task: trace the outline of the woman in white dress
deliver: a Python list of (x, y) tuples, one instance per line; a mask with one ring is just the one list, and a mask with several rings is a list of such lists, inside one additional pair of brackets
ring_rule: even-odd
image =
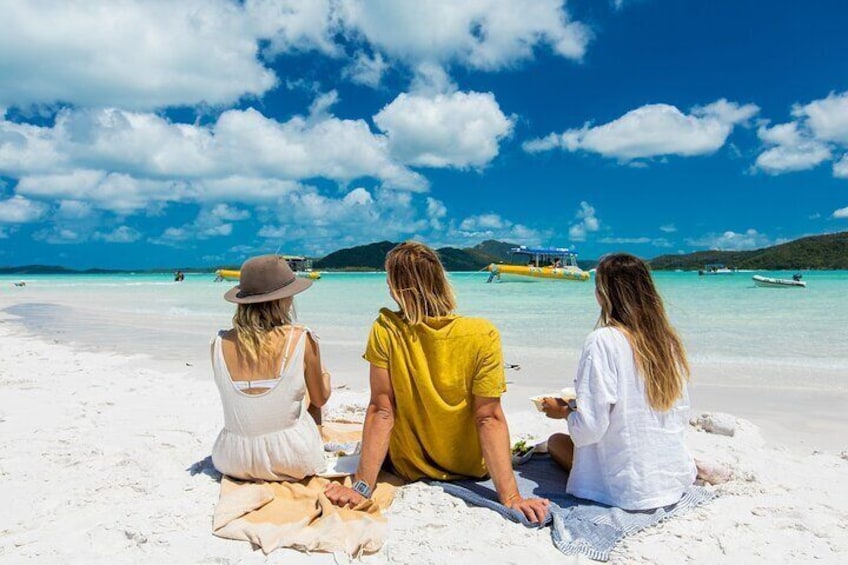
[(323, 369), (318, 342), (309, 328), (294, 324), (293, 296), (311, 286), (311, 281), (296, 276), (282, 256), (267, 255), (250, 259), (242, 265), (239, 285), (227, 292), (224, 299), (237, 304), (232, 329), (219, 332), (212, 342), (212, 364), (224, 411), (224, 425), (213, 447), (212, 458), (214, 466), (223, 474), (243, 480), (298, 480), (325, 470), (323, 447), (320, 431), (320, 409), (331, 395), (330, 375)]
[(676, 503), (696, 477), (696, 466), (684, 443), (684, 432), (688, 424), (689, 400), (687, 386), (689, 367), (681, 340), (669, 322), (647, 266), (643, 261), (629, 254), (614, 254), (601, 259), (595, 274), (596, 297), (601, 309), (598, 327), (586, 339), (575, 379), (576, 411), (559, 399), (545, 398), (543, 408), (548, 417), (567, 419), (569, 434), (554, 434), (548, 441), (549, 453), (569, 473), (567, 492), (575, 496), (630, 510), (645, 510)]

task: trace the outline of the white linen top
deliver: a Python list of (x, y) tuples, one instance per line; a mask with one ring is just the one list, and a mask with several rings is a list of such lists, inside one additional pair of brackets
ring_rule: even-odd
[(696, 477), (695, 463), (684, 444), (684, 431), (688, 423), (689, 403), (688, 390), (684, 384), (683, 395), (668, 412), (657, 412), (648, 404), (644, 381), (637, 368), (633, 350), (625, 334), (616, 328), (605, 327), (593, 331), (585, 341), (575, 381), (577, 411), (568, 415), (568, 428), (575, 447), (573, 466), (568, 479), (567, 492), (575, 496), (630, 510), (652, 509), (677, 502)]
[[(224, 427), (219, 434), (212, 451), (212, 460), (216, 469), (225, 475), (244, 480), (297, 480), (324, 471), (326, 467), (322, 440), (316, 424), (307, 411), (305, 403), (304, 352), (308, 330), (304, 327), (289, 359), (284, 357), (279, 377), (269, 390), (258, 394), (251, 394), (241, 391), (231, 377), (223, 355), (221, 340), (224, 331), (220, 331), (212, 343), (212, 362), (215, 380), (221, 397), (224, 415)], [(284, 347), (284, 356), (289, 350), (289, 338)]]

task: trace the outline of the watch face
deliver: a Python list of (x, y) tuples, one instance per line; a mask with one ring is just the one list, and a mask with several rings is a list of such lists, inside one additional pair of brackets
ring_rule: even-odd
[(354, 484), (352, 488), (359, 493), (367, 498), (370, 496), (370, 489), (368, 485), (363, 481), (359, 480)]

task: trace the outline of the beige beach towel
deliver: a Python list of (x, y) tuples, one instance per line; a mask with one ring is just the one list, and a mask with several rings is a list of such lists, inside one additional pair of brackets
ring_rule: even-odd
[[(324, 496), (324, 489), (331, 479), (311, 477), (298, 482), (255, 482), (241, 481), (225, 476), (221, 480), (221, 494), (213, 516), (213, 533), (219, 537), (249, 541), (262, 549), (266, 554), (280, 547), (288, 547), (306, 551), (342, 551), (352, 556), (379, 551), (387, 537), (387, 522), (381, 511), (389, 507), (393, 499), (395, 487), (402, 483), (399, 479), (387, 473), (381, 473), (372, 497), (354, 508), (341, 508), (334, 505)], [(350, 426), (336, 427), (329, 423), (324, 426), (325, 441), (350, 441), (361, 437), (361, 424), (354, 430)], [(351, 476), (343, 479), (333, 479), (351, 487)]]

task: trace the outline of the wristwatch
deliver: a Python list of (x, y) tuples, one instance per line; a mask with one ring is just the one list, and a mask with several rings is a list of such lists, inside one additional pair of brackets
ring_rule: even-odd
[(352, 489), (360, 494), (366, 498), (370, 498), (371, 494), (372, 494), (372, 490), (366, 482), (360, 479), (358, 480), (352, 485)]

